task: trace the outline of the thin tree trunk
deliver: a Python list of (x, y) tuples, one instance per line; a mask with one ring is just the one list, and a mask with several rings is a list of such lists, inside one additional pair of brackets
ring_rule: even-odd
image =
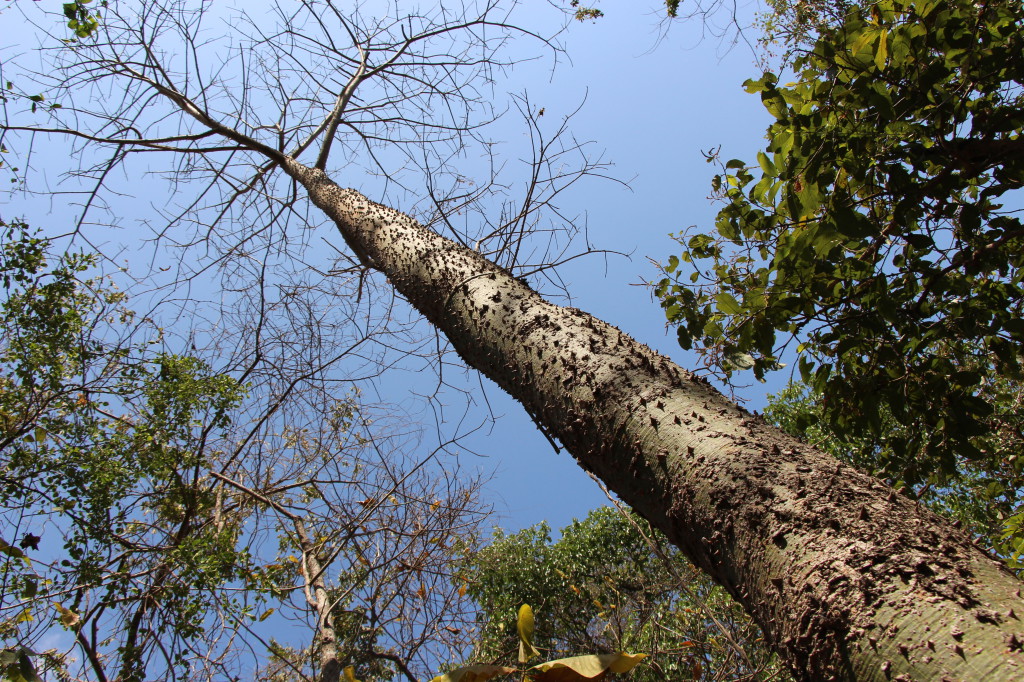
[(478, 255), (430, 231), (407, 216), (334, 184), (324, 173), (288, 159), (285, 170), (307, 189), (313, 202), (333, 219), (349, 245), (388, 277), (400, 293), (446, 335), (466, 363), (484, 373), (521, 402), (540, 427), (563, 444), (576, 460), (664, 533), (746, 607), (800, 680), (1024, 680), (1021, 582), (945, 521), (877, 481), (790, 437), (728, 400), (705, 382), (611, 326), (579, 310), (551, 304), (507, 272)]
[(337, 637), (333, 615), (331, 599), (324, 578), (324, 568), (321, 563), (316, 545), (309, 536), (304, 525), (300, 519), (294, 517), (292, 520), (299, 546), (302, 552), (302, 567), (305, 591), (307, 600), (317, 617), (314, 640), (315, 647), (319, 653), (320, 682), (340, 682), (341, 666), (337, 644)]

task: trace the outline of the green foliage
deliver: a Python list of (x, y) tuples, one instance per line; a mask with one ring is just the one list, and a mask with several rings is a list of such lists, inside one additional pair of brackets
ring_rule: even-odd
[(796, 82), (782, 86), (771, 72), (746, 84), (775, 118), (756, 166), (729, 160), (712, 184), (726, 202), (715, 223), (717, 233), (680, 236), (683, 252), (670, 260), (656, 290), (684, 348), (698, 347), (710, 366), (728, 376), (749, 366), (757, 378), (780, 366), (778, 358), (796, 339), (800, 377), (824, 399), (821, 412), (831, 431), (844, 437), (885, 434), (887, 417), (901, 426), (896, 435), (889, 436), (879, 472), (911, 486), (944, 484), (965, 460), (991, 471), (1001, 467), (992, 429), (996, 406), (987, 387), (995, 376), (1022, 379), (1024, 227), (1009, 202), (1018, 201), (1024, 176), (1024, 13), (1019, 2), (896, 0), (849, 13), (839, 25), (823, 31), (813, 50), (795, 60)]
[[(514, 667), (518, 657), (519, 605), (533, 604), (538, 616), (531, 644), (548, 658), (566, 657), (582, 651), (609, 654), (625, 651), (648, 652), (647, 663), (632, 674), (634, 680), (718, 679), (751, 675), (751, 679), (766, 679), (781, 674), (773, 657), (761, 645), (759, 632), (732, 599), (700, 573), (643, 520), (605, 507), (563, 529), (556, 542), (544, 523), (507, 536), (498, 531), (490, 544), (470, 557), (464, 572), (468, 594), (479, 604), (479, 630), (470, 660)], [(645, 536), (657, 543), (658, 551), (653, 550)]]
[[(197, 485), (196, 474), (206, 463), (201, 441), (228, 425), (227, 412), (239, 403), (244, 391), (233, 379), (214, 373), (201, 361), (150, 350), (154, 340), (136, 345), (112, 333), (132, 321), (132, 314), (121, 306), (123, 295), (101, 278), (81, 279), (93, 265), (92, 257), (72, 254), (51, 255), (51, 243), (31, 234), (23, 223), (7, 224), (0, 252), (0, 278), (6, 293), (0, 309), (0, 505), (5, 519), (0, 531), (7, 539), (21, 534), (21, 556), (8, 551), (2, 564), (4, 617), (0, 629), (4, 641), (27, 642), (54, 617), (63, 628), (77, 632), (84, 619), (159, 595), (160, 613), (140, 623), (124, 613), (117, 650), (122, 680), (142, 679), (142, 641), (169, 630), (184, 645), (204, 635), (211, 588), (238, 577), (247, 564), (236, 548), (237, 530), (233, 524), (203, 524), (215, 502), (208, 486)], [(49, 551), (40, 550), (40, 538), (26, 529), (47, 527)], [(57, 550), (54, 536), (60, 536), (59, 561), (48, 558)]]
[(601, 10), (591, 7), (585, 7), (580, 5), (580, 0), (571, 0), (570, 5), (574, 10), (574, 18), (579, 21), (596, 20), (604, 16), (603, 12)]
[[(570, 6), (574, 11), (573, 18), (579, 21), (596, 20), (604, 16), (603, 11), (594, 7), (581, 6), (581, 0), (570, 0)], [(680, 4), (680, 0), (665, 0), (666, 11), (667, 17), (674, 18), (677, 16), (678, 8)]]
[(820, 34), (832, 26), (838, 25), (854, 7), (870, 7), (870, 2), (859, 0), (852, 2), (848, 0), (766, 0), (766, 10), (759, 15), (758, 23), (763, 32), (761, 47), (770, 53), (777, 47), (781, 47), (787, 59), (798, 50), (808, 50), (812, 48)]
[[(91, 10), (88, 6), (93, 0), (76, 0), (72, 2), (64, 3), (62, 7), (64, 15), (68, 21), (67, 25), (75, 34), (80, 39), (88, 38), (99, 28), (100, 10)], [(107, 1), (103, 0), (99, 3), (99, 7), (107, 7)]]
[[(36, 670), (45, 679), (217, 679), (232, 677), (231, 663), (244, 650), (266, 651), (256, 678), (280, 681), (314, 678), (334, 663), (363, 680), (391, 680), (401, 666), (422, 668), (438, 647), (464, 647), (452, 558), (476, 547), (475, 525), (483, 519), (474, 483), (432, 477), (421, 458), (403, 460), (401, 444), (370, 438), (352, 395), (337, 397), (314, 370), (302, 382), (289, 375), (279, 389), (275, 358), (246, 376), (261, 383), (245, 386), (199, 357), (170, 353), (160, 328), (131, 312), (112, 279), (94, 275), (97, 260), (87, 255), (64, 253), (20, 223), (13, 223), (0, 236), (0, 534), (0, 671), (12, 680)], [(252, 631), (315, 609), (309, 630), (290, 628), (286, 634), (302, 638), (302, 646), (257, 640)], [(65, 649), (36, 650), (48, 639), (65, 643)]]
[[(958, 461), (958, 472), (941, 483), (904, 490), (939, 513), (960, 524), (982, 544), (1002, 558), (1013, 568), (1022, 568), (1024, 505), (1020, 496), (1024, 486), (1020, 460), (1024, 447), (1024, 413), (1021, 408), (1024, 397), (1024, 387), (1002, 379), (985, 387), (986, 394), (996, 407), (1000, 420), (993, 424), (992, 441), (995, 445), (994, 468), (964, 459)], [(792, 384), (771, 399), (764, 413), (766, 419), (791, 434), (800, 437), (845, 462), (870, 473), (879, 473), (893, 456), (889, 444), (891, 439), (900, 437), (905, 428), (887, 413), (882, 413), (883, 435), (877, 437), (837, 434), (821, 416), (824, 411), (822, 397), (797, 384)]]
[(32, 662), (32, 652), (24, 647), (13, 647), (0, 650), (0, 678), (8, 682), (42, 682)]

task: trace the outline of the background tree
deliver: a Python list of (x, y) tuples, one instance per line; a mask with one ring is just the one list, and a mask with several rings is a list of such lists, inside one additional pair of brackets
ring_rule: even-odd
[(781, 68), (785, 68), (797, 53), (811, 51), (821, 34), (830, 28), (839, 25), (854, 8), (866, 8), (870, 4), (842, 0), (769, 0), (766, 7), (757, 20), (757, 26), (763, 33), (758, 42), (763, 51), (763, 59), (781, 58)]
[[(371, 433), (351, 396), (336, 397), (323, 427), (295, 419), (294, 401), (278, 394), (266, 402), (253, 398), (252, 388), (192, 357), (167, 353), (160, 332), (125, 308), (125, 296), (102, 276), (85, 277), (95, 266), (95, 257), (55, 253), (52, 243), (17, 223), (5, 227), (0, 264), (6, 295), (0, 305), (0, 426), (0, 550), (0, 626), (9, 680), (34, 667), (40, 674), (98, 679), (172, 679), (188, 673), (227, 678), (273, 654), (289, 679), (337, 680), (343, 667), (351, 664), (363, 679), (417, 678), (439, 656), (449, 656), (463, 647), (460, 595), (452, 576), (450, 553), (471, 548), (486, 511), (476, 499), (476, 482), (439, 470), (432, 457), (413, 458), (403, 453), (408, 433), (383, 433), (384, 420)], [(298, 662), (280, 655), (288, 647), (266, 637), (288, 619), (302, 624), (293, 630), (316, 655)], [(290, 416), (282, 432), (272, 418), (279, 409)], [(306, 386), (292, 395), (309, 401), (317, 394)], [(42, 652), (36, 643), (44, 640), (61, 643)], [(244, 650), (254, 651), (255, 662), (244, 661)]]
[(468, 594), (479, 606), (478, 625), (470, 660), (505, 665), (514, 665), (518, 650), (516, 620), (520, 604), (531, 603), (538, 618), (534, 644), (548, 659), (569, 656), (583, 652), (610, 653), (640, 651), (649, 654), (643, 665), (629, 673), (632, 680), (787, 679), (774, 657), (762, 644), (760, 631), (725, 592), (692, 566), (663, 536), (634, 514), (607, 507), (593, 510), (586, 519), (563, 528), (557, 541), (552, 541), (550, 530), (544, 523), (507, 536), (498, 531), (487, 545), (469, 557), (464, 574)]
[[(841, 438), (886, 439), (872, 469), (913, 490), (947, 486), (966, 467), (988, 472), (1011, 489), (1021, 470), (994, 441), (1016, 421), (1013, 414), (996, 414), (995, 400), (1021, 379), (1022, 229), (1015, 207), (1024, 178), (1021, 145), (1024, 70), (1021, 4), (1013, 2), (937, 4), (898, 1), (847, 14), (839, 24), (823, 31), (813, 50), (794, 61), (798, 81), (783, 87), (772, 73), (747, 84), (776, 119), (768, 131), (769, 144), (754, 167), (731, 160), (712, 184), (726, 202), (716, 221), (717, 233), (682, 236), (683, 257), (672, 257), (656, 290), (684, 348), (697, 347), (710, 367), (727, 378), (739, 369), (752, 369), (757, 379), (780, 367), (778, 357), (795, 344), (800, 376), (822, 399), (821, 412), (830, 432)], [(888, 417), (900, 428), (887, 429)]]
[[(460, 199), (458, 178), (445, 175), (480, 129), (473, 127), (490, 102), (476, 89), (496, 72), (502, 45), (514, 36), (535, 36), (516, 27), (506, 9), (490, 4), (382, 20), (319, 3), (282, 11), (278, 17), (231, 17), (232, 36), (206, 35), (200, 9), (176, 5), (120, 6), (105, 17), (96, 42), (79, 49), (47, 52), (59, 62), (37, 73), (37, 80), (60, 82), (61, 107), (43, 124), (28, 110), (11, 111), (5, 130), (14, 139), (24, 133), (82, 141), (75, 177), (92, 183), (85, 200), (87, 213), (107, 199), (114, 169), (146, 152), (169, 152), (177, 162), (175, 201), (189, 202), (160, 219), (159, 238), (238, 278), (249, 274), (249, 291), (264, 295), (268, 263), (292, 263), (291, 273), (312, 276), (299, 256), (315, 257), (307, 237), (320, 209), (339, 231), (355, 272), (373, 280), (375, 293), (394, 290), (441, 332), (461, 358), (517, 398), (545, 432), (661, 531), (747, 608), (798, 679), (886, 679), (893, 676), (998, 678), (1013, 675), (1024, 663), (1016, 633), (1019, 581), (950, 525), (883, 484), (767, 425), (663, 357), (591, 315), (546, 301), (521, 277), (559, 259), (539, 222), (552, 194), (595, 169), (587, 161), (571, 171), (576, 144), (539, 146), (521, 209), (467, 226), (465, 215), (483, 203)], [(420, 200), (405, 207), (435, 227), (335, 183), (327, 171), (355, 174), (368, 157), (388, 180), (375, 196), (398, 205), (415, 178), (422, 181)], [(266, 315), (231, 339), (234, 353), (261, 362)], [(312, 314), (303, 329), (330, 329), (331, 319)], [(360, 304), (358, 275), (349, 280), (346, 300)], [(314, 359), (294, 352), (281, 357), (286, 364)], [(439, 180), (451, 181), (450, 193), (437, 192)]]

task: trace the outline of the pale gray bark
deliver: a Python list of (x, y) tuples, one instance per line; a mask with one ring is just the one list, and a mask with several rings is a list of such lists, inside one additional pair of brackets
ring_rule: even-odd
[(298, 544), (302, 551), (302, 570), (307, 600), (317, 617), (315, 637), (319, 652), (320, 682), (338, 682), (341, 674), (341, 664), (337, 644), (337, 640), (332, 613), (333, 604), (324, 579), (325, 568), (322, 564), (315, 544), (309, 536), (302, 521), (294, 518), (293, 523)]
[(542, 429), (563, 444), (579, 463), (661, 530), (748, 609), (800, 680), (1009, 680), (1024, 677), (1021, 584), (1015, 577), (942, 519), (873, 479), (786, 435), (731, 402), (706, 383), (609, 325), (579, 310), (551, 304), (512, 275), (473, 252), (426, 229), (410, 217), (333, 183), (323, 172), (288, 159), (284, 169), (308, 190), (311, 200), (334, 220), (349, 246), (387, 276), (396, 289), (445, 334), (466, 363), (484, 373), (521, 402)]

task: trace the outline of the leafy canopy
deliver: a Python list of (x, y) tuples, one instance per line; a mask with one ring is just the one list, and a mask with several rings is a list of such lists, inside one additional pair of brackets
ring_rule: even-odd
[[(173, 640), (184, 648), (204, 635), (211, 603), (209, 589), (241, 576), (248, 566), (247, 556), (236, 551), (237, 527), (232, 523), (202, 525), (200, 520), (215, 505), (211, 491), (192, 483), (189, 475), (204, 464), (199, 441), (229, 426), (228, 414), (244, 396), (244, 388), (228, 376), (214, 373), (201, 360), (155, 351), (159, 336), (141, 342), (117, 334), (141, 324), (123, 305), (124, 295), (103, 277), (83, 278), (96, 265), (94, 256), (70, 253), (54, 255), (51, 242), (32, 234), (24, 223), (0, 224), (0, 287), (0, 489), (0, 642), (15, 644), (4, 649), (5, 658), (16, 657), (20, 676), (31, 679), (30, 644), (40, 639), (54, 622), (73, 633), (102, 619), (120, 634), (116, 650), (121, 680), (144, 679), (143, 640), (173, 630)], [(160, 618), (144, 621), (113, 613), (146, 601), (155, 590), (160, 592)], [(66, 676), (67, 657), (55, 650), (39, 653), (43, 669)], [(187, 664), (183, 655), (167, 664)]]
[(715, 585), (639, 517), (606, 507), (593, 510), (585, 519), (564, 527), (556, 541), (545, 523), (506, 536), (499, 532), (490, 544), (469, 556), (463, 574), (468, 594), (478, 605), (479, 630), (470, 659), (513, 668), (519, 659), (524, 621), (521, 604), (530, 604), (536, 611), (535, 625), (527, 638), (531, 648), (548, 657), (568, 657), (584, 651), (612, 655), (626, 650), (649, 653), (644, 665), (631, 673), (636, 682), (683, 679), (788, 679), (775, 657), (762, 644), (760, 631), (723, 589)]
[(712, 185), (726, 203), (716, 218), (716, 233), (679, 236), (683, 254), (671, 257), (656, 291), (684, 349), (697, 346), (709, 366), (728, 376), (740, 369), (752, 369), (758, 379), (778, 367), (782, 351), (799, 339), (799, 376), (825, 399), (823, 415), (837, 434), (882, 433), (885, 414), (904, 427), (890, 442), (883, 472), (912, 485), (954, 473), (959, 456), (983, 462), (997, 456), (986, 436), (994, 406), (982, 388), (994, 376), (1021, 379), (1024, 231), (1017, 213), (1024, 176), (1024, 12), (1019, 1), (893, 0), (850, 11), (837, 26), (823, 30), (812, 51), (794, 60), (795, 82), (782, 86), (771, 72), (745, 84), (775, 118), (755, 167), (738, 160), (727, 161)]

